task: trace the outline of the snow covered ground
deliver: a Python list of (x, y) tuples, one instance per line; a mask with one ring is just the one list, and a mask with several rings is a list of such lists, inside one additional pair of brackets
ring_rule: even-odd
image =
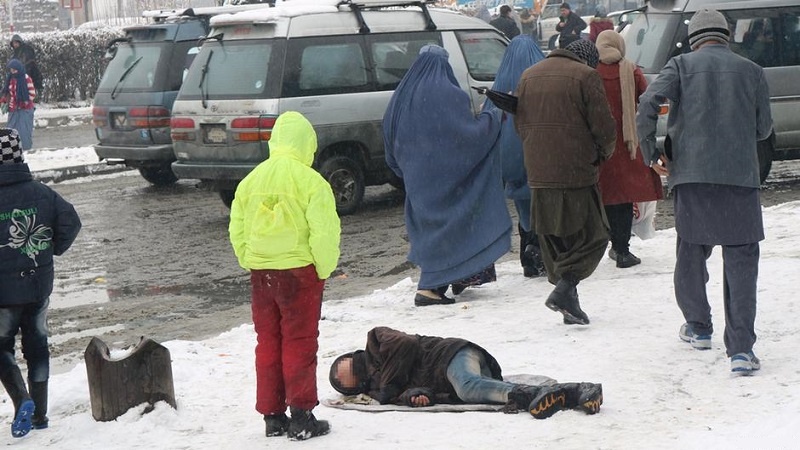
[[(207, 341), (172, 341), (162, 343), (171, 351), (177, 411), (162, 402), (150, 413), (142, 415), (143, 406), (134, 408), (114, 422), (100, 423), (92, 419), (85, 365), (51, 377), (49, 429), (32, 432), (23, 439), (12, 439), (7, 427), (0, 435), (0, 442), (30, 448), (56, 448), (60, 450), (155, 449), (237, 449), (266, 448), (347, 449), (592, 449), (795, 449), (800, 427), (800, 369), (797, 356), (800, 306), (796, 289), (800, 267), (800, 238), (797, 234), (800, 201), (764, 209), (767, 238), (762, 244), (756, 353), (762, 360), (762, 370), (752, 377), (732, 377), (723, 345), (722, 266), (718, 249), (708, 262), (711, 278), (708, 287), (716, 325), (712, 351), (697, 351), (678, 339), (677, 332), (683, 321), (672, 294), (675, 230), (658, 231), (654, 240), (634, 240), (632, 249), (644, 263), (622, 271), (606, 258), (592, 277), (579, 285), (583, 308), (593, 320), (590, 326), (568, 326), (542, 304), (551, 288), (543, 279), (523, 279), (516, 262), (498, 265), (498, 282), (463, 293), (454, 306), (413, 307), (415, 280), (407, 279), (367, 296), (324, 302), (317, 376), (320, 399), (336, 396), (326, 379), (329, 368), (336, 355), (363, 347), (368, 329), (383, 324), (411, 333), (468, 338), (494, 354), (507, 374), (544, 374), (561, 380), (602, 382), (606, 399), (600, 413), (591, 417), (575, 411), (563, 411), (544, 421), (535, 420), (529, 414), (389, 412), (375, 414), (316, 407), (316, 417), (331, 421), (332, 434), (302, 443), (288, 442), (285, 437), (264, 438), (264, 423), (254, 409), (254, 330), (249, 322)], [(0, 406), (0, 423), (9, 427), (14, 409), (4, 394)], [(124, 349), (113, 349), (112, 355), (124, 355)]]

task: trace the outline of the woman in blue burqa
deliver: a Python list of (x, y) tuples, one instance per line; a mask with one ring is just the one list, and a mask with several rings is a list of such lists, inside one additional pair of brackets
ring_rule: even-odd
[(387, 165), (404, 181), (406, 194), (405, 207), (405, 221), (410, 243), (409, 260), (422, 269), (414, 305), (452, 304), (455, 300), (444, 295), (451, 284), (455, 296), (468, 287), (497, 280), (493, 264), (510, 249), (511, 220), (504, 200), (499, 153), (495, 146), (501, 128), (501, 114), (497, 111), (485, 111), (475, 116), (469, 95), (460, 88), (448, 60), (448, 52), (439, 46), (429, 45), (424, 47), (395, 91), (384, 116), (383, 126)]
[[(518, 217), (518, 230), (520, 238), (520, 260), (523, 270), (523, 275), (527, 277), (538, 277), (546, 274), (541, 258), (539, 244), (536, 234), (531, 229), (531, 191), (528, 185), (523, 156), (522, 143), (516, 132), (513, 122), (513, 115), (508, 114), (503, 121), (499, 138), (496, 143), (502, 160), (502, 173), (506, 197), (514, 202)], [(546, 57), (532, 37), (528, 35), (519, 35), (510, 41), (496, 75), (492, 90), (508, 94), (515, 90), (522, 74), (526, 69)], [(483, 106), (485, 112), (499, 109), (487, 98)]]

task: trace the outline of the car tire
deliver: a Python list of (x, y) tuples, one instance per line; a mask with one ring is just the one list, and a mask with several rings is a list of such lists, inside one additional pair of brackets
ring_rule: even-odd
[(556, 34), (549, 38), (547, 48), (548, 46), (548, 50), (552, 50), (556, 49), (557, 43), (557, 41), (559, 36), (560, 35)]
[(222, 189), (218, 191), (218, 193), (220, 198), (227, 208), (231, 208), (234, 198), (235, 194), (235, 190)]
[(175, 183), (178, 179), (171, 169), (171, 164), (160, 166), (156, 166), (140, 167), (138, 170), (143, 178), (150, 183), (156, 186), (167, 186)]
[(396, 175), (397, 174), (392, 173), (389, 178), (388, 182), (391, 186), (400, 191), (405, 192), (404, 180)]
[(775, 136), (773, 133), (768, 139), (758, 142), (757, 148), (759, 168), (760, 183), (763, 185), (770, 172), (773, 159), (773, 152), (775, 144)]
[(320, 172), (324, 178), (328, 181), (332, 189), (336, 202), (337, 211), (339, 215), (348, 215), (355, 212), (363, 199), (365, 188), (364, 176), (363, 171), (358, 163), (349, 157), (343, 156), (334, 156), (324, 161), (320, 166)]

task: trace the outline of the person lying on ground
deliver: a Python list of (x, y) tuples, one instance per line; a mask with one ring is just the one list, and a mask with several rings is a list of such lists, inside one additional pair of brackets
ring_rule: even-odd
[(366, 349), (340, 355), (332, 364), (329, 379), (334, 389), (345, 395), (365, 394), (382, 404), (392, 403), (413, 407), (431, 406), (437, 403), (496, 404), (503, 405), (502, 411), (509, 414), (527, 409), (536, 419), (545, 419), (564, 409), (576, 409), (591, 415), (597, 413), (603, 400), (602, 385), (593, 383), (563, 383), (532, 386), (504, 381), (499, 364), (493, 356), (481, 346), (461, 338), (445, 338), (433, 336), (412, 335), (386, 327), (376, 327), (368, 332)]

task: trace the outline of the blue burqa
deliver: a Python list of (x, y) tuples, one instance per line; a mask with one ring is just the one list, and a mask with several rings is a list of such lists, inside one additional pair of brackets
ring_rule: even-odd
[[(499, 138), (496, 143), (501, 155), (502, 165), (502, 175), (505, 186), (506, 197), (514, 201), (521, 227), (526, 231), (531, 231), (531, 211), (530, 206), (531, 192), (528, 186), (523, 154), (522, 143), (515, 129), (512, 115), (508, 115), (503, 122)], [(499, 92), (506, 93), (515, 91), (522, 74), (526, 69), (545, 58), (537, 43), (528, 35), (520, 35), (512, 39), (506, 50), (502, 61), (498, 69), (492, 89)], [(488, 98), (483, 107), (484, 112), (498, 109)]]
[(476, 118), (468, 94), (459, 87), (448, 61), (448, 54), (443, 48), (431, 45), (424, 47), (395, 91), (383, 119), (384, 139), (387, 165), (404, 180), (406, 193), (405, 220), (410, 242), (409, 260), (421, 268), (419, 289), (433, 289), (457, 282), (483, 271), (510, 249), (511, 222), (504, 198), (499, 157), (499, 152), (493, 150), (500, 131), (500, 114), (496, 111), (481, 112)]

